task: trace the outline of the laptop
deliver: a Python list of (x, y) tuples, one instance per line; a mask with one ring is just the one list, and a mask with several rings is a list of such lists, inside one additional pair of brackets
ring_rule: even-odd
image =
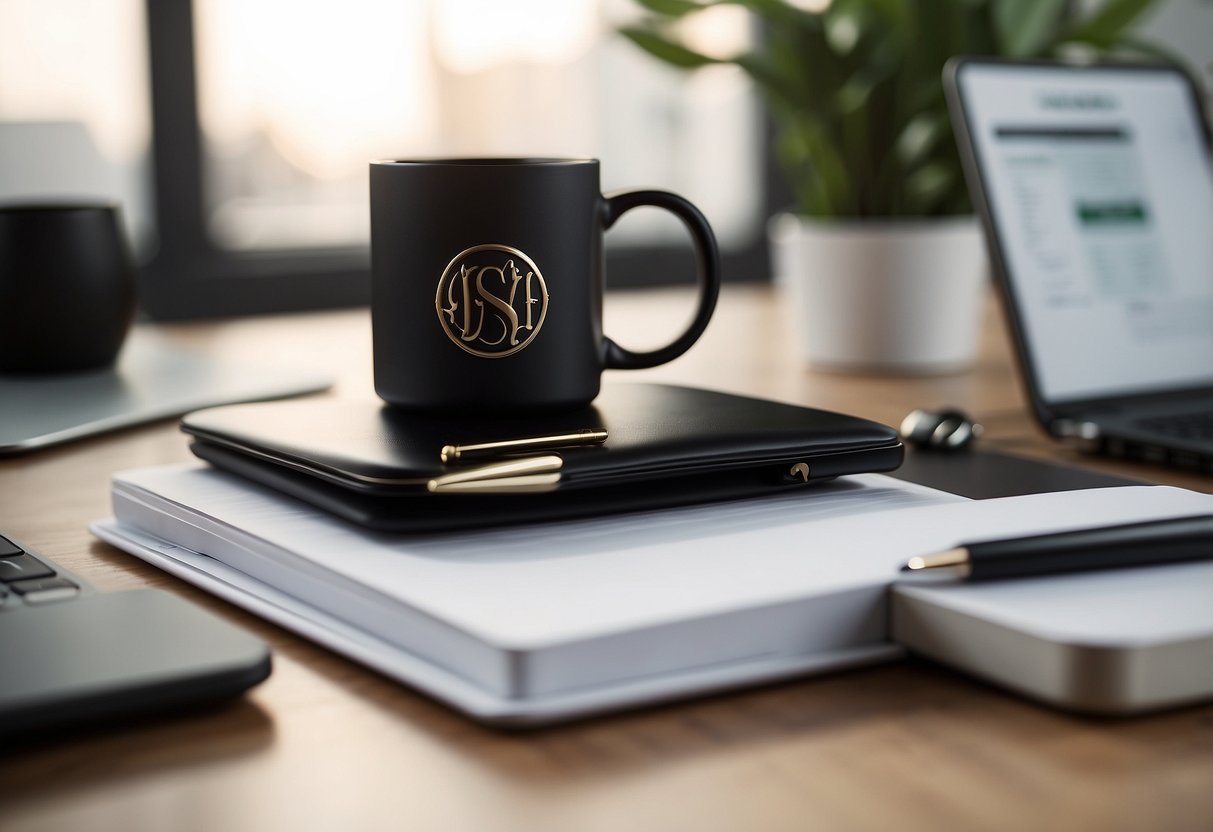
[(1202, 98), (1193, 81), (1176, 67), (1150, 65), (1070, 65), (961, 57), (945, 68), (945, 89), (973, 203), (983, 222), (995, 277), (1002, 292), (1025, 384), (1037, 419), (1049, 433), (1091, 451), (1213, 472), (1213, 156)]
[(0, 533), (0, 749), (50, 738), (74, 737), (74, 730), (91, 723), (176, 714), (187, 708), (234, 697), (265, 679), (271, 671), (270, 649), (260, 640), (228, 622), (165, 591), (149, 589), (97, 593), (84, 579), (6, 533)]

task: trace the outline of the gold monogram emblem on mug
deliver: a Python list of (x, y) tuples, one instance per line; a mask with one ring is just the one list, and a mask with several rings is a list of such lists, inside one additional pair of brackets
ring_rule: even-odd
[(506, 245), (486, 244), (467, 248), (450, 261), (440, 278), (435, 299), (435, 305), (442, 328), (454, 343), (470, 354), (488, 358), (500, 358), (519, 352), (533, 340), (543, 325), (548, 306), (548, 291), (538, 266), (522, 251)]

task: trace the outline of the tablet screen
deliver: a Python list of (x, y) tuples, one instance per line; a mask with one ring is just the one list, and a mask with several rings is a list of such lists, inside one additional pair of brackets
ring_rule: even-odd
[(1008, 285), (1041, 398), (1050, 403), (1213, 385), (1213, 167), (1188, 82), (1175, 72), (1132, 68), (1078, 68), (971, 63), (961, 66), (957, 82)]

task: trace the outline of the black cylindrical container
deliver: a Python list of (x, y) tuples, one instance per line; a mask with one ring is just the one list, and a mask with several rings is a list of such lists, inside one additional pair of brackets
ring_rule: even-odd
[(29, 374), (80, 371), (106, 366), (114, 361), (131, 326), (135, 308), (135, 276), (132, 258), (124, 238), (116, 205), (81, 204), (73, 205), (0, 205), (0, 364), (0, 372)]

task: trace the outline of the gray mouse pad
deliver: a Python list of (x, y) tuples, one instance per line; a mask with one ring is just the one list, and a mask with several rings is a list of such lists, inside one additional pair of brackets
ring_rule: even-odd
[(150, 331), (134, 329), (115, 367), (93, 372), (45, 376), (0, 375), (0, 456), (13, 455), (124, 427), (181, 415), (192, 410), (221, 404), (279, 398), (324, 390), (331, 386), (334, 380), (324, 373), (309, 369), (216, 357), (172, 343)]

